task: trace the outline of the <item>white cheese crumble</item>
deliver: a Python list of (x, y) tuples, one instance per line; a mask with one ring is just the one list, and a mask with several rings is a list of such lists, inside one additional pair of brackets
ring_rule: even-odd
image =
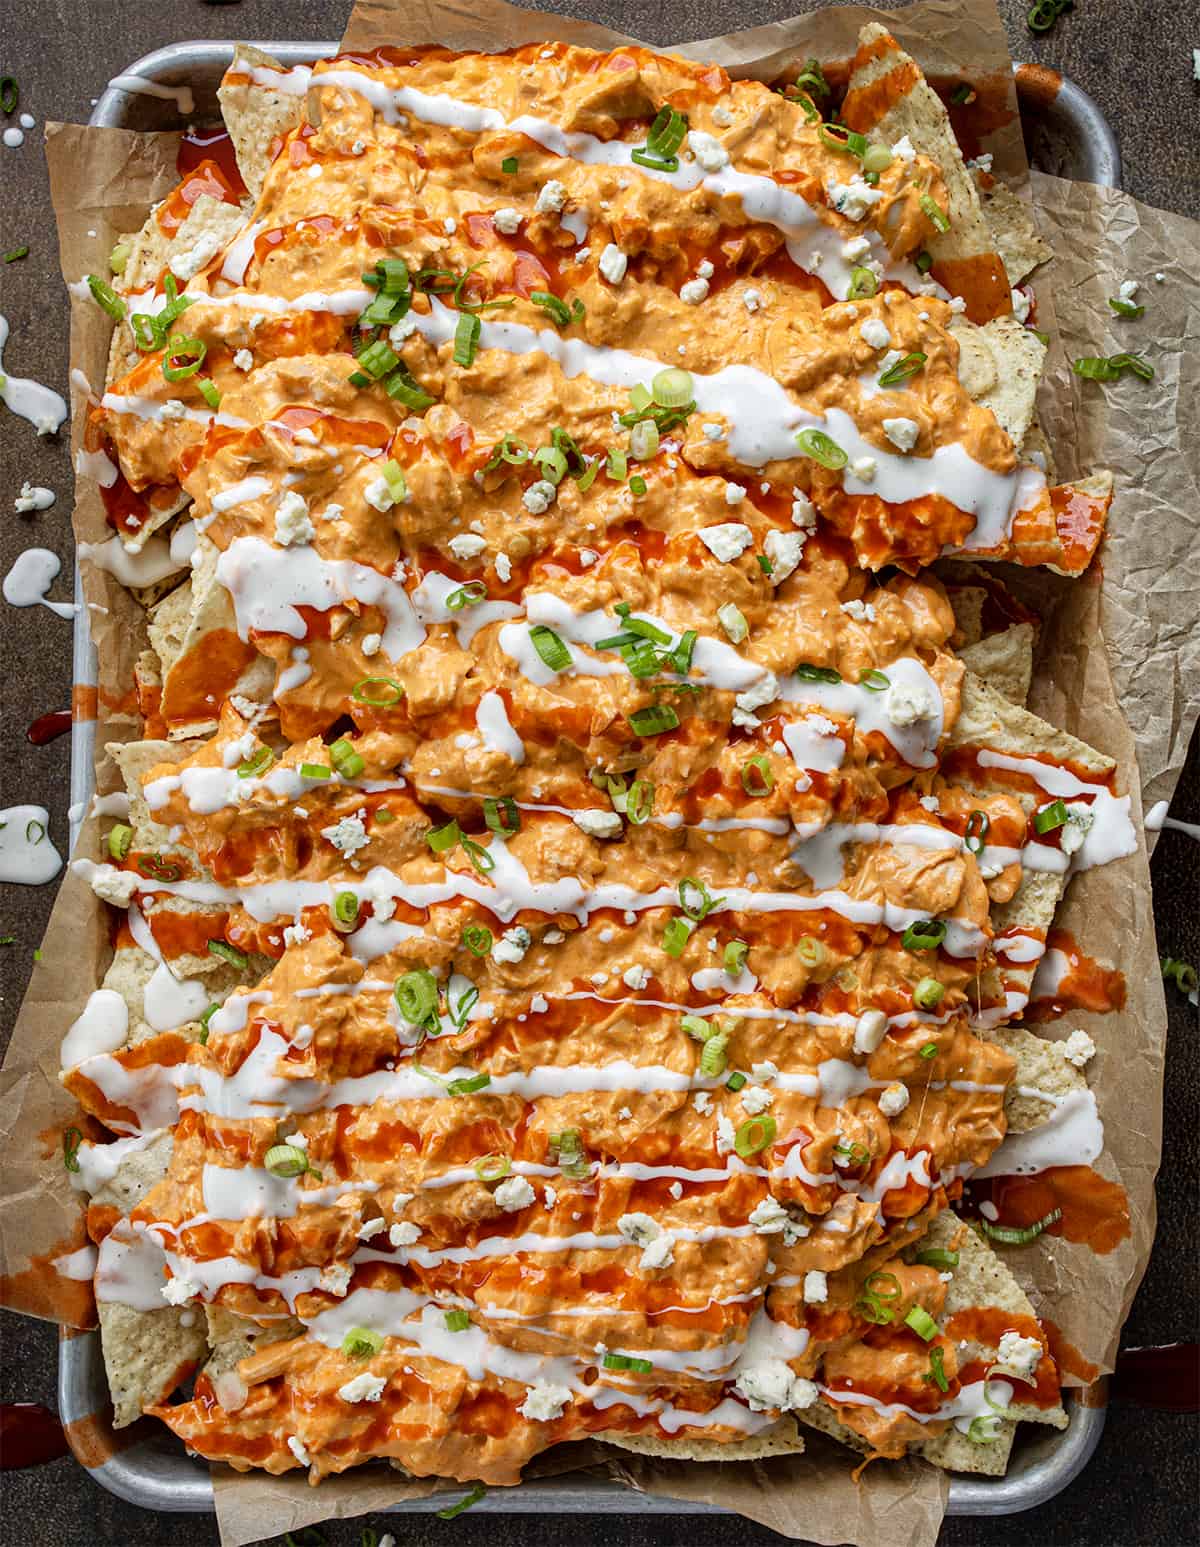
[(500, 553), (493, 559), (493, 566), (498, 579), (503, 583), (507, 583), (511, 579), (512, 569), (511, 558), (505, 553)]
[(909, 1090), (902, 1082), (892, 1082), (881, 1092), (878, 1102), (879, 1109), (882, 1114), (889, 1117), (895, 1116), (902, 1112), (909, 1104)]
[(701, 130), (691, 130), (688, 135), (688, 144), (700, 166), (705, 172), (714, 173), (721, 170), (729, 164), (730, 157), (722, 143), (713, 136)]
[(734, 562), (752, 543), (754, 538), (749, 528), (743, 523), (723, 523), (697, 531), (699, 539), (717, 559), (724, 563)]
[(163, 1299), (170, 1305), (177, 1306), (184, 1304), (199, 1293), (200, 1286), (185, 1277), (179, 1276), (172, 1276), (162, 1287), (161, 1291)]
[(876, 620), (876, 610), (873, 604), (864, 602), (860, 599), (852, 599), (840, 604), (840, 611), (859, 622), (870, 622)]
[(522, 503), (528, 512), (535, 515), (544, 513), (555, 500), (557, 491), (554, 484), (547, 480), (538, 480), (522, 493)]
[(486, 539), (473, 533), (463, 533), (450, 537), (448, 545), (451, 552), (456, 559), (465, 562), (477, 557), (487, 549)]
[(866, 183), (861, 176), (855, 175), (848, 184), (832, 183), (827, 190), (832, 207), (851, 220), (863, 220), (871, 209), (883, 196), (883, 191)]
[(319, 1288), (337, 1297), (344, 1297), (348, 1290), (353, 1271), (352, 1266), (345, 1262), (334, 1262), (323, 1268), (319, 1281)]
[(518, 229), (521, 218), (520, 212), (516, 209), (511, 207), (502, 207), (494, 212), (492, 217), (495, 228), (502, 233), (509, 235), (515, 234)]
[(341, 818), (335, 825), (321, 829), (322, 835), (346, 857), (350, 857), (370, 843), (361, 815), (356, 814)]
[(113, 866), (105, 864), (93, 871), (90, 882), (93, 892), (97, 897), (118, 907), (127, 909), (138, 889), (138, 876), (136, 872), (128, 871), (119, 871)]
[(727, 1154), (733, 1151), (735, 1147), (736, 1132), (731, 1119), (723, 1113), (718, 1115), (716, 1125), (716, 1146), (718, 1154)]
[(905, 164), (911, 164), (915, 161), (917, 153), (911, 142), (910, 137), (906, 134), (891, 147), (893, 156)]
[(703, 424), (703, 433), (706, 439), (711, 442), (715, 442), (725, 438), (725, 428), (721, 423), (711, 422)]
[(757, 288), (750, 287), (745, 290), (742, 296), (743, 304), (748, 312), (753, 314), (763, 307), (763, 295)]
[(606, 281), (614, 286), (620, 284), (626, 275), (628, 264), (628, 257), (616, 244), (610, 243), (604, 248), (599, 261), (599, 272)]
[(890, 331), (882, 319), (872, 317), (865, 320), (859, 327), (860, 336), (870, 347), (880, 349), (886, 348), (891, 344), (892, 339)]
[(695, 1110), (701, 1115), (705, 1115), (711, 1110), (712, 1100), (711, 1093), (707, 1091), (699, 1091), (694, 1094), (693, 1099), (693, 1105)]
[(733, 506), (742, 502), (746, 497), (747, 490), (742, 486), (735, 483), (726, 483), (724, 491), (724, 499), (726, 504)]
[(363, 492), (363, 496), (366, 502), (379, 512), (383, 513), (391, 509), (395, 503), (391, 489), (386, 479), (381, 476), (368, 483)]
[(883, 1011), (876, 1009), (869, 1009), (862, 1012), (856, 1021), (854, 1040), (854, 1052), (867, 1055), (874, 1053), (882, 1043), (888, 1028), (888, 1018)]
[(351, 1403), (379, 1401), (386, 1386), (386, 1377), (373, 1375), (369, 1372), (363, 1372), (339, 1387), (337, 1394), (343, 1400)]
[(742, 1093), (742, 1107), (750, 1115), (757, 1115), (767, 1109), (773, 1104), (774, 1096), (770, 1091), (758, 1086), (748, 1086)]
[(818, 1400), (818, 1388), (814, 1382), (794, 1375), (787, 1363), (781, 1359), (768, 1359), (742, 1370), (735, 1383), (735, 1389), (744, 1397), (752, 1411), (807, 1409)]
[(361, 641), (361, 650), (364, 656), (370, 657), (376, 654), (381, 647), (382, 637), (379, 633), (368, 633)]
[(254, 367), (254, 359), (250, 349), (242, 348), (236, 351), (233, 357), (233, 363), (236, 368), (244, 372), (248, 372)]
[(538, 195), (533, 207), (539, 215), (556, 215), (567, 201), (567, 191), (565, 185), (559, 182), (556, 177), (550, 177), (538, 190)]
[(361, 1223), (357, 1232), (358, 1239), (366, 1241), (371, 1239), (385, 1229), (385, 1220), (380, 1216), (366, 1220)]
[(734, 121), (731, 111), (723, 102), (719, 102), (712, 109), (712, 120), (720, 127), (730, 127)]
[(791, 518), (794, 525), (805, 530), (811, 530), (815, 528), (817, 520), (817, 513), (813, 502), (801, 491), (793, 489), (793, 499), (791, 509)]
[(170, 421), (182, 420), (187, 413), (186, 405), (180, 400), (171, 399), (164, 403), (160, 411), (162, 419)]
[(275, 540), (282, 547), (311, 543), (315, 535), (315, 528), (309, 514), (307, 502), (294, 490), (288, 490), (280, 499), (275, 515)]
[(1011, 1329), (1001, 1335), (997, 1351), (997, 1363), (1010, 1371), (1020, 1379), (1032, 1382), (1033, 1377), (1043, 1353), (1042, 1345), (1038, 1340), (1026, 1337)]
[(421, 1231), (419, 1226), (415, 1222), (405, 1221), (393, 1224), (389, 1229), (389, 1240), (392, 1245), (398, 1247), (405, 1247), (415, 1244), (420, 1237)]
[(283, 939), (285, 946), (289, 947), (305, 943), (312, 938), (311, 931), (300, 922), (283, 928)]
[(526, 1178), (512, 1175), (501, 1182), (492, 1195), (495, 1202), (504, 1212), (515, 1212), (528, 1206), (535, 1201), (534, 1189)]
[(923, 684), (894, 682), (886, 694), (884, 706), (888, 719), (897, 727), (906, 727), (936, 716), (938, 705), (931, 690)]
[(1012, 288), (1010, 297), (1013, 313), (1017, 320), (1022, 324), (1026, 322), (1030, 314), (1031, 308), (1031, 300), (1026, 292), (1018, 288)]
[(800, 563), (806, 539), (806, 532), (788, 532), (773, 528), (765, 535), (764, 550), (772, 565), (770, 580), (773, 586), (778, 586), (794, 572)]
[(571, 1397), (570, 1387), (541, 1381), (537, 1381), (529, 1389), (525, 1398), (518, 1410), (524, 1416), (532, 1420), (542, 1422), (551, 1421), (560, 1417)]
[(1063, 1058), (1077, 1068), (1083, 1068), (1096, 1053), (1096, 1044), (1090, 1035), (1082, 1029), (1075, 1029), (1062, 1045)]
[(306, 1466), (310, 1464), (310, 1456), (303, 1442), (297, 1437), (290, 1434), (287, 1438), (287, 1446), (297, 1461), (302, 1465)]
[(633, 1212), (621, 1216), (618, 1221), (618, 1230), (622, 1237), (632, 1244), (643, 1247), (662, 1236), (662, 1229), (653, 1217), (643, 1212)]
[(528, 930), (520, 925), (508, 930), (495, 942), (491, 954), (494, 960), (512, 964), (516, 964), (523, 960), (532, 943), (532, 938)]
[(749, 1223), (754, 1227), (756, 1234), (765, 1235), (781, 1233), (791, 1221), (788, 1211), (773, 1196), (769, 1195), (759, 1202), (749, 1215)]
[(680, 299), (689, 305), (699, 305), (707, 298), (709, 291), (709, 283), (707, 278), (698, 277), (684, 283), (679, 291)]
[(853, 460), (849, 465), (849, 471), (856, 478), (864, 482), (872, 482), (877, 470), (877, 460), (873, 457), (864, 455)]
[(186, 283), (215, 256), (222, 244), (221, 236), (209, 233), (201, 237), (192, 248), (173, 256), (168, 262), (173, 273)]
[(643, 965), (633, 965), (625, 970), (622, 975), (622, 981), (630, 988), (640, 991), (646, 988), (650, 980), (651, 973)]
[(826, 1303), (828, 1296), (827, 1275), (824, 1271), (816, 1270), (811, 1270), (805, 1273), (802, 1291), (804, 1302), (814, 1304)]
[(884, 434), (890, 442), (903, 452), (910, 452), (916, 444), (920, 434), (920, 425), (915, 421), (906, 417), (884, 418), (883, 425)]
[(623, 829), (622, 819), (617, 812), (595, 809), (573, 811), (572, 820), (581, 831), (590, 836), (603, 839), (619, 837)]

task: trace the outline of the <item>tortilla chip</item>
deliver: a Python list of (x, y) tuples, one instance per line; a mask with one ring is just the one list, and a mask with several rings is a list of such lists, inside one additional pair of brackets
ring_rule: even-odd
[(170, 1131), (163, 1131), (155, 1136), (144, 1148), (129, 1152), (118, 1167), (113, 1177), (91, 1195), (91, 1203), (110, 1205), (125, 1217), (140, 1203), (167, 1174), (173, 1149), (174, 1137)]
[(251, 69), (264, 68), (286, 74), (286, 67), (262, 50), (243, 43), (237, 45), (232, 64), (218, 90), (218, 97), (226, 127), (232, 139), (240, 173), (250, 195), (257, 200), (271, 162), (271, 146), (302, 121), (307, 100), (304, 95), (288, 95), (246, 78), (233, 80), (240, 72), (246, 77)]
[(1020, 445), (1020, 454), (1023, 461), (1030, 462), (1042, 468), (1051, 484), (1057, 480), (1056, 463), (1050, 443), (1041, 425), (1035, 418)]
[(959, 378), (972, 400), (990, 411), (1015, 444), (1020, 445), (1033, 422), (1037, 390), (1047, 349), (1034, 333), (1011, 317), (996, 317), (982, 328), (960, 317), (949, 326), (959, 345)]
[(1035, 632), (1032, 624), (1022, 623), (997, 633), (985, 636), (957, 652), (970, 671), (1012, 703), (1023, 707), (1027, 701), (1032, 675)]
[(195, 1309), (165, 1305), (161, 1310), (143, 1311), (114, 1302), (100, 1301), (98, 1311), (103, 1356), (114, 1407), (113, 1427), (118, 1429), (133, 1423), (146, 1409), (165, 1400), (196, 1368), (206, 1349), (202, 1319)]
[(666, 1440), (644, 1435), (624, 1436), (606, 1433), (599, 1437), (605, 1443), (624, 1450), (657, 1458), (710, 1462), (759, 1460), (774, 1456), (804, 1452), (804, 1442), (793, 1419), (785, 1416), (769, 1429), (746, 1439), (724, 1443), (708, 1440), (678, 1438)]
[[(994, 246), (1004, 262), (1010, 284), (1015, 287), (1039, 266), (1053, 257), (1053, 251), (1037, 232), (1032, 206), (1000, 180), (977, 178), (977, 191)], [(990, 182), (988, 187), (979, 186), (982, 181)]]
[(990, 1038), (1013, 1056), (1017, 1063), (1016, 1077), (1005, 1101), (1005, 1111), (1010, 1132), (1026, 1132), (1045, 1123), (1055, 1110), (1054, 1104), (1021, 1092), (1035, 1090), (1058, 1098), (1087, 1088), (1087, 1080), (1082, 1071), (1067, 1061), (1063, 1054), (1064, 1042), (1043, 1038), (1022, 1027), (1009, 1026), (992, 1031)]
[(964, 747), (987, 748), (1017, 756), (1047, 757), (1059, 762), (1076, 763), (1087, 773), (1106, 777), (1115, 767), (1114, 761), (1069, 733), (1014, 704), (968, 669), (964, 678), (960, 713), (948, 736), (949, 748)]
[(841, 116), (848, 127), (890, 146), (906, 136), (915, 149), (938, 164), (947, 192), (950, 227), (944, 234), (931, 231), (926, 246), (934, 260), (931, 276), (954, 294), (962, 294), (971, 320), (979, 324), (1011, 312), (1011, 285), (983, 213), (974, 178), (966, 166), (945, 108), (926, 80), (920, 68), (880, 23), (870, 23), (862, 29)]
[(983, 636), (983, 613), (988, 594), (984, 587), (971, 585), (947, 585), (946, 590), (956, 620), (955, 648), (961, 654), (964, 650), (977, 643)]

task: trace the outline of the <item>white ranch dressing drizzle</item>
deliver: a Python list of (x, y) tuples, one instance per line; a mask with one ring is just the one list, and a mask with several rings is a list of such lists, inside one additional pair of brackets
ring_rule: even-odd
[(136, 944), (154, 959), (157, 965), (144, 990), (143, 1008), (145, 1021), (155, 1031), (171, 1030), (195, 1019), (204, 1012), (209, 1002), (209, 994), (204, 984), (197, 979), (178, 979), (168, 965), (148, 923), (135, 902), (128, 910), (127, 917), (129, 929)]
[(511, 724), (503, 698), (496, 691), (489, 691), (482, 695), (476, 709), (476, 723), (485, 746), (507, 758), (516, 766), (525, 762), (525, 746)]
[[(162, 422), (165, 416), (166, 401), (135, 394), (121, 394), (106, 391), (101, 400), (101, 406), (115, 413), (133, 416), (147, 421)], [(251, 429), (249, 422), (223, 411), (213, 412), (185, 406), (182, 412), (174, 415), (170, 422), (184, 421), (205, 426), (215, 425), (235, 429)]]
[[(784, 234), (790, 259), (803, 271), (819, 275), (837, 299), (844, 299), (849, 291), (854, 263), (844, 256), (846, 232), (821, 220), (817, 210), (798, 194), (764, 175), (744, 173), (731, 166), (707, 174), (696, 161), (682, 161), (675, 172), (656, 171), (631, 160), (635, 144), (618, 139), (606, 141), (587, 133), (565, 131), (545, 119), (526, 113), (508, 121), (497, 109), (462, 102), (448, 95), (427, 93), (413, 87), (392, 88), (349, 68), (319, 70), (311, 81), (314, 89), (337, 86), (365, 98), (390, 125), (401, 123), (403, 113), (424, 122), (476, 134), (503, 131), (524, 135), (555, 155), (587, 165), (618, 166), (639, 177), (667, 183), (683, 194), (700, 187), (717, 198), (733, 198), (741, 204), (748, 220), (771, 225)], [(911, 263), (895, 261), (877, 231), (863, 227), (872, 258), (883, 265), (884, 277), (904, 284), (907, 289), (945, 296), (949, 293), (936, 284), (931, 287)]]
[(45, 807), (23, 803), (0, 811), (0, 882), (28, 885), (41, 885), (53, 879), (62, 868), (62, 860), (49, 836), (49, 814)]
[(129, 1015), (127, 1004), (122, 995), (114, 990), (101, 988), (92, 992), (82, 1012), (70, 1026), (60, 1048), (60, 1067), (64, 1071), (74, 1068), (95, 1055), (114, 1052), (124, 1045), (128, 1037)]
[(61, 561), (56, 554), (43, 547), (31, 547), (19, 554), (4, 579), (2, 587), (3, 598), (13, 606), (24, 608), (41, 604), (61, 618), (73, 618), (77, 611), (76, 604), (51, 600), (45, 595), (62, 569)]
[(1104, 1131), (1093, 1091), (1077, 1088), (1060, 1097), (1038, 1090), (1037, 1099), (1054, 1104), (1054, 1112), (1046, 1122), (1022, 1133), (1009, 1133), (998, 1148), (973, 1174), (983, 1177), (1037, 1174), (1055, 1166), (1089, 1166), (1101, 1153), (1104, 1143)]
[(135, 588), (150, 586), (188, 567), (190, 541), (194, 539), (195, 525), (185, 521), (174, 529), (169, 542), (157, 536), (151, 536), (137, 552), (130, 552), (117, 534), (99, 543), (81, 542), (77, 545), (78, 557), (89, 561), (99, 569), (111, 574), (123, 585)]
[[(786, 702), (810, 706), (853, 720), (856, 732), (864, 737), (874, 730), (881, 733), (898, 754), (913, 767), (928, 768), (937, 764), (936, 749), (944, 729), (944, 704), (937, 683), (916, 657), (900, 657), (888, 663), (886, 672), (891, 688), (877, 692), (859, 683), (810, 681), (792, 675), (781, 679), (779, 697)], [(909, 725), (898, 725), (889, 717), (888, 704), (893, 687), (912, 690), (935, 705), (934, 713)]]
[(119, 471), (117, 467), (104, 451), (89, 452), (81, 448), (75, 454), (75, 470), (77, 475), (92, 478), (102, 488), (109, 488), (116, 482)]
[(1200, 825), (1168, 816), (1169, 805), (1168, 801), (1159, 801), (1144, 816), (1144, 827), (1149, 831), (1158, 831), (1166, 828), (1184, 833), (1194, 839), (1200, 841)]
[(98, 1249), (90, 1243), (71, 1252), (52, 1259), (52, 1264), (56, 1272), (61, 1276), (72, 1280), (85, 1282), (92, 1279), (96, 1271), (99, 1258)]
[(133, 73), (124, 73), (114, 76), (109, 82), (109, 88), (130, 94), (143, 95), (174, 102), (180, 113), (187, 117), (195, 111), (193, 91), (188, 85), (173, 86)]
[(1104, 784), (1088, 783), (1061, 765), (982, 748), (975, 753), (980, 766), (1014, 771), (1028, 776), (1050, 796), (1068, 801), (1086, 800), (1093, 820), (1081, 846), (1070, 858), (1068, 869), (1071, 873), (1092, 868), (1135, 853), (1137, 849), (1137, 835), (1130, 816), (1130, 796), (1115, 797)]
[(9, 322), (0, 314), (0, 399), (11, 411), (34, 425), (39, 435), (56, 433), (68, 416), (66, 401), (56, 392), (31, 379), (17, 377), (6, 371), (3, 361), (3, 350), (9, 338)]
[(166, 1131), (162, 1129), (104, 1143), (81, 1142), (76, 1152), (79, 1172), (69, 1174), (71, 1185), (77, 1190), (94, 1194), (111, 1181), (129, 1156), (144, 1150), (157, 1140)]

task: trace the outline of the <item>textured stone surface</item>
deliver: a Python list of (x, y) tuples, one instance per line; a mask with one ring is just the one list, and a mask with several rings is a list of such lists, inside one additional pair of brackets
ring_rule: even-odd
[[(1148, 202), (1200, 215), (1200, 140), (1190, 52), (1200, 39), (1190, 8), (1163, 1), (1083, 0), (1046, 39), (1036, 41), (1024, 26), (1025, 4), (1002, 0), (1014, 55), (1059, 67), (1091, 92), (1118, 131), (1127, 190)], [(7, 0), (3, 70), (20, 79), (23, 108), (37, 117), (82, 121), (108, 78), (154, 48), (189, 37), (337, 37), (348, 9), (340, 0), (246, 0), (233, 6), (184, 0)], [(1197, 1420), (1118, 1407), (1112, 1409), (1097, 1458), (1074, 1485), (1031, 1517), (947, 1521), (945, 1547), (1015, 1547), (1035, 1534), (1044, 1547), (1133, 1547), (1195, 1538)], [(1194, 1293), (1198, 1067), (1196, 1015), (1172, 993), (1164, 1160), (1159, 1182), (1160, 1227), (1157, 1248), (1125, 1332), (1126, 1347), (1196, 1338)], [(26, 742), (25, 727), (37, 716), (70, 703), (70, 625), (41, 610), (22, 613), (0, 602), (0, 806), (30, 800), (50, 807), (55, 841), (66, 843), (67, 738), (39, 750)], [(0, 149), (0, 252), (28, 243), (29, 258), (0, 268), (0, 308), (13, 324), (6, 368), (65, 387), (67, 306), (61, 290), (39, 129), (17, 150)], [(69, 1458), (37, 1470), (5, 1475), (0, 1543), (93, 1541), (130, 1547), (196, 1547), (217, 1541), (210, 1518), (149, 1516), (97, 1488)], [(0, 410), (0, 574), (23, 548), (37, 543), (62, 554), (66, 573), (53, 594), (69, 598), (71, 478), (64, 443), (36, 439), (31, 427)], [(640, 14), (610, 0), (545, 1), (548, 8), (599, 19), (659, 43), (772, 21), (793, 13), (803, 0), (744, 0), (736, 9), (694, 0)], [(778, 1539), (766, 1530), (711, 1518), (573, 1520), (569, 1529), (598, 1547), (715, 1547), (735, 1535), (748, 1547)], [(1165, 833), (1154, 862), (1155, 905), (1163, 951), (1200, 960), (1195, 883), (1197, 852), (1186, 837)], [(6, 1042), (52, 902), (53, 888), (0, 888), (0, 934), (15, 934), (16, 944), (0, 950), (0, 1046)], [(390, 1523), (399, 1543), (547, 1547), (564, 1539), (563, 1521), (541, 1516), (467, 1517), (450, 1523), (417, 1516)], [(0, 1399), (54, 1403), (57, 1341), (52, 1328), (0, 1313)], [(14, 516), (11, 503), (25, 479), (55, 488), (58, 503), (38, 516)], [(1200, 762), (1194, 742), (1190, 766), (1173, 805), (1174, 814), (1200, 822)], [(336, 1524), (325, 1530), (331, 1547), (354, 1547), (360, 1527)]]

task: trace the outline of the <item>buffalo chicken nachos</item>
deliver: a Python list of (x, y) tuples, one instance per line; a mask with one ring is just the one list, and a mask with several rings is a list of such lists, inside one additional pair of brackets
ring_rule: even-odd
[(95, 1287), (118, 1425), (152, 1412), (202, 1457), (313, 1478), (382, 1457), (413, 1474), (508, 1484), (547, 1446), (583, 1436), (657, 1454), (727, 1459), (798, 1450), (812, 1425), (875, 1457), (916, 1452), (947, 1468), (1003, 1472), (1018, 1420), (1066, 1424), (1047, 1333), (996, 1251), (1054, 1228), (961, 1218), (968, 1179), (1095, 1159), (1103, 1138), (1084, 1072), (1091, 1039), (1046, 1040), (1019, 1024), (1070, 874), (1131, 852), (1134, 838), (1111, 761), (1025, 710), (1036, 625), (980, 560), (1085, 570), (1103, 530), (1110, 479), (1056, 486), (1033, 406), (1044, 350), (1019, 284), (1044, 254), (1028, 224), (959, 153), (939, 99), (885, 30), (870, 26), (839, 101), (815, 60), (783, 91), (639, 48), (530, 47), (495, 56), (402, 48), (290, 70), (242, 49), (220, 91), (235, 158), (196, 165), (91, 288), (116, 321), (107, 387), (89, 410), (86, 445), (135, 587), (145, 554), (189, 555), (190, 574), (139, 585), (149, 630), (136, 675), (143, 738), (114, 747), (129, 805), (83, 870), (115, 914), (112, 966), (63, 1044), (63, 1081), (87, 1115), (66, 1148), (99, 1253)]

